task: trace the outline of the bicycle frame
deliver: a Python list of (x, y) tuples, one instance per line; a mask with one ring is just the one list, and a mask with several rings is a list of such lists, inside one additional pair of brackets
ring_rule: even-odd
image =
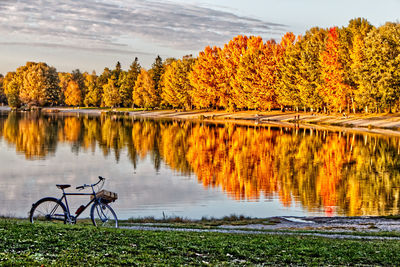
[[(96, 193), (93, 187), (93, 185), (91, 185), (92, 193), (66, 193), (64, 189), (62, 189), (63, 196), (57, 201), (63, 202), (63, 199), (67, 210), (67, 215), (68, 221), (75, 220), (90, 206), (93, 202), (98, 201), (99, 198), (96, 197)], [(85, 205), (84, 204), (84, 208), (79, 211), (75, 216), (71, 214), (67, 199), (67, 196), (85, 196), (83, 195), (92, 196), (94, 197)]]

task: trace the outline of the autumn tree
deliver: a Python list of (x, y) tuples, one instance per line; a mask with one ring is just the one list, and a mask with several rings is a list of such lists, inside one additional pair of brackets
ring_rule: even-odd
[(398, 103), (398, 99), (400, 95), (400, 24), (396, 23), (386, 23), (386, 24), (378, 28), (372, 30), (365, 39), (365, 55), (366, 59), (363, 69), (363, 74), (361, 78), (361, 86), (359, 95), (363, 95), (364, 105), (370, 108), (374, 108), (376, 112), (379, 112), (386, 108), (390, 113), (393, 105)]
[(81, 104), (82, 100), (82, 92), (80, 89), (78, 84), (75, 80), (71, 79), (68, 83), (67, 87), (64, 93), (65, 99), (65, 104), (69, 106), (78, 106)]
[(325, 48), (326, 30), (318, 28), (312, 28), (296, 43), (296, 47), (300, 50), (298, 61), (298, 70), (296, 73), (296, 81), (302, 105), (304, 109), (310, 108), (308, 109), (316, 110), (324, 107), (323, 99), (320, 93), (320, 90), (323, 85), (323, 80), (321, 75), (320, 56), (321, 53)]
[[(298, 66), (299, 64), (301, 51), (299, 45), (295, 45), (296, 37), (293, 33), (289, 32), (284, 35), (278, 48), (279, 50), (279, 59), (277, 63), (277, 74), (276, 81), (274, 85), (278, 103), (282, 108), (286, 106), (292, 107), (298, 111), (301, 106), (301, 101), (300, 94), (299, 90), (297, 86), (298, 82), (297, 79), (299, 70)], [(296, 39), (300, 41), (300, 36)]]
[(226, 109), (231, 110), (235, 110), (235, 103), (233, 99), (233, 88), (235, 82), (235, 78), (242, 57), (244, 52), (247, 48), (248, 37), (240, 35), (228, 42), (221, 51), (219, 60), (223, 67), (220, 71), (219, 80), (219, 85), (216, 92), (218, 101), (217, 105)]
[(4, 80), (3, 84), (4, 88), (4, 92), (7, 98), (8, 104), (11, 108), (16, 108), (20, 107), (21, 103), (21, 101), (19, 95), (20, 89), (22, 86), (22, 78), (15, 72), (8, 72), (5, 77)]
[[(6, 94), (13, 92), (10, 96), (14, 99), (11, 102), (18, 105), (21, 103), (29, 105), (36, 105), (40, 106), (47, 105), (55, 105), (59, 103), (60, 92), (60, 88), (58, 85), (58, 75), (55, 68), (51, 67), (44, 63), (27, 62), (27, 64), (18, 68), (14, 74), (10, 74), (6, 87), (8, 87), (10, 82), (12, 82), (12, 88), (6, 88), (7, 92)], [(16, 101), (16, 94), (18, 90), (18, 101)], [(18, 89), (14, 88), (18, 86)]]
[(264, 44), (261, 37), (250, 37), (247, 42), (247, 48), (242, 51), (242, 55), (239, 59), (239, 63), (237, 67), (237, 72), (231, 83), (233, 91), (232, 92), (232, 98), (234, 103), (237, 108), (246, 109), (257, 109), (261, 110), (270, 109), (276, 104), (276, 96), (274, 90), (274, 85), (276, 78), (276, 67), (277, 63), (276, 58), (277, 47), (275, 42), (273, 40), (269, 41)]
[(163, 75), (161, 80), (162, 90), (162, 98), (165, 103), (175, 108), (181, 108), (190, 109), (192, 104), (191, 97), (191, 92), (193, 89), (188, 78), (188, 75), (195, 61), (191, 56), (185, 56), (182, 60), (178, 60), (171, 63), (165, 67), (165, 71)]
[(198, 57), (190, 72), (188, 77), (193, 90), (191, 91), (191, 95), (193, 103), (197, 108), (217, 108), (220, 104), (218, 91), (221, 86), (221, 77), (223, 77), (223, 66), (220, 59), (221, 55), (221, 49), (217, 47), (212, 47), (207, 46), (204, 51), (200, 52)]
[[(102, 97), (103, 94), (103, 87), (107, 84), (109, 79), (110, 79), (112, 74), (111, 75), (111, 70), (109, 68), (105, 68), (103, 72), (99, 77), (98, 75), (97, 81), (97, 85), (100, 91), (101, 92), (99, 92)], [(104, 102), (102, 98), (100, 105), (100, 106), (104, 106)]]
[(61, 104), (65, 103), (65, 92), (68, 86), (68, 82), (70, 81), (72, 76), (71, 73), (59, 72), (58, 75), (59, 80), (60, 94), (60, 102)]
[(352, 92), (351, 99), (353, 111), (354, 113), (360, 107), (365, 107), (364, 100), (365, 100), (364, 95), (365, 90), (360, 87), (362, 87), (361, 80), (363, 75), (363, 68), (366, 60), (365, 53), (365, 39), (368, 34), (374, 27), (365, 19), (358, 18), (350, 20), (349, 25), (345, 29), (350, 32), (351, 40), (351, 46), (349, 46), (348, 51), (350, 59), (350, 67), (348, 83), (352, 87)]
[(20, 89), (20, 98), (23, 103), (30, 105), (35, 105), (42, 106), (46, 104), (54, 105), (58, 104), (60, 89), (58, 85), (58, 75), (55, 68), (50, 67), (44, 63), (40, 63), (28, 62), (24, 67), (17, 69), (17, 73), (23, 77), (23, 81), (22, 86)]
[(337, 27), (332, 27), (334, 28), (330, 28), (326, 42), (325, 49), (321, 54), (320, 58), (321, 64), (321, 75), (324, 81), (324, 83), (320, 91), (325, 103), (329, 107), (339, 111), (340, 112), (346, 108), (350, 103), (349, 99), (350, 97), (350, 87), (344, 83), (344, 69), (339, 59), (339, 33)]
[(84, 105), (88, 107), (89, 106), (99, 107), (101, 103), (102, 96), (101, 93), (102, 91), (97, 84), (97, 80), (98, 78), (95, 71), (93, 71), (92, 74), (84, 73), (85, 80), (84, 82), (86, 90), (86, 93), (84, 101)]
[(159, 98), (157, 94), (156, 93), (154, 81), (150, 75), (146, 70), (142, 68), (140, 73), (137, 79), (135, 86), (133, 90), (133, 101), (136, 106), (146, 108), (153, 108), (157, 106), (159, 102)]
[(110, 107), (115, 107), (119, 105), (121, 101), (121, 98), (119, 94), (119, 89), (117, 85), (117, 79), (118, 78), (113, 75), (112, 75), (107, 84), (103, 86), (103, 98), (105, 106)]
[(373, 26), (365, 19), (361, 18), (356, 18), (351, 20), (350, 19), (348, 26), (339, 29), (339, 61), (343, 68), (343, 83), (349, 87), (348, 93), (349, 103), (353, 112), (356, 112), (357, 106), (356, 99), (357, 91), (360, 86), (360, 82), (361, 66), (364, 55), (364, 40), (368, 33), (372, 30)]

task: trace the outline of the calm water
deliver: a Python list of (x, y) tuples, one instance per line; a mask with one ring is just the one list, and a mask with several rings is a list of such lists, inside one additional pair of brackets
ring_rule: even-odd
[[(57, 196), (61, 192), (55, 187), (55, 183), (68, 183), (75, 186), (96, 181), (98, 175), (108, 177), (105, 188), (118, 193), (120, 197), (114, 206), (120, 218), (152, 216), (178, 216), (191, 218), (220, 217), (233, 214), (257, 217), (265, 217), (282, 215), (301, 216), (305, 215), (320, 216), (342, 215), (347, 216), (399, 214), (400, 174), (400, 138), (376, 135), (266, 126), (241, 126), (233, 124), (213, 124), (187, 121), (153, 120), (100, 116), (39, 115), (30, 113), (0, 113), (0, 215), (25, 217), (32, 203), (44, 196)], [(72, 203), (75, 208), (88, 199), (78, 197)]]

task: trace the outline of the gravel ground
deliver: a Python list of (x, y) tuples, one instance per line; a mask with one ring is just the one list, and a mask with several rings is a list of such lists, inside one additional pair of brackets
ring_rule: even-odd
[(232, 229), (242, 228), (260, 230), (321, 230), (335, 232), (352, 232), (356, 231), (361, 232), (399, 231), (400, 231), (400, 220), (383, 218), (381, 217), (277, 217), (269, 219), (277, 223), (269, 225), (254, 224), (241, 226), (225, 225), (220, 227)]

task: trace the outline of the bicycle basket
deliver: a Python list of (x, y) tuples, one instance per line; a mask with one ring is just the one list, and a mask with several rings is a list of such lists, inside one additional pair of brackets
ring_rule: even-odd
[[(101, 199), (103, 203), (109, 203), (113, 202), (118, 199), (118, 194), (116, 193), (105, 190), (102, 190), (96, 193), (96, 197)], [(91, 199), (93, 199), (93, 196), (91, 196)]]

